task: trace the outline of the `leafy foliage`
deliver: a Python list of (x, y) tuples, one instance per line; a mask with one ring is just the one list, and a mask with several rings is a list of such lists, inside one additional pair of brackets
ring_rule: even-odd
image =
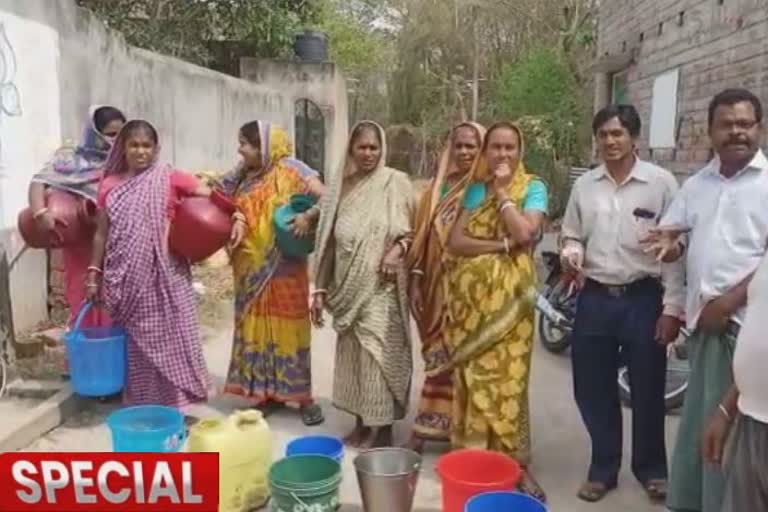
[(376, 0), (320, 0), (315, 28), (329, 34), (331, 56), (334, 62), (340, 66), (350, 85), (350, 116), (352, 121), (363, 118), (372, 118), (386, 124), (387, 120), (387, 92), (385, 86), (388, 67), (393, 58), (393, 38), (392, 34), (376, 25), (380, 12), (380, 3)]
[(577, 84), (562, 56), (555, 50), (547, 47), (534, 49), (517, 62), (505, 66), (494, 88), (491, 101), (495, 112), (503, 117), (513, 119), (526, 115), (534, 116), (552, 114), (558, 114), (569, 118), (577, 113)]
[(388, 41), (386, 35), (373, 29), (371, 25), (376, 18), (370, 6), (362, 2), (357, 2), (346, 0), (324, 0), (318, 9), (316, 27), (327, 34), (331, 43), (331, 55), (335, 63), (339, 65), (347, 76), (360, 80), (381, 70), (388, 58)]
[(282, 56), (290, 49), (296, 32), (306, 23), (314, 19), (316, 15), (316, 2), (312, 0), (77, 0), (78, 5), (89, 9), (106, 22), (108, 26), (123, 33), (129, 44), (181, 58), (202, 65), (208, 64), (211, 60), (210, 44), (217, 41), (240, 41), (242, 49), (250, 55), (268, 57)]
[(546, 48), (533, 48), (518, 61), (505, 66), (494, 86), (490, 102), (493, 109), (492, 117), (518, 120), (527, 136), (526, 160), (529, 166), (549, 183), (551, 196), (551, 213), (556, 216), (564, 209), (568, 193), (568, 166), (581, 161), (588, 141), (579, 127), (588, 125), (584, 123), (586, 107), (585, 102), (579, 100), (581, 93), (580, 87), (568, 64), (558, 49)]

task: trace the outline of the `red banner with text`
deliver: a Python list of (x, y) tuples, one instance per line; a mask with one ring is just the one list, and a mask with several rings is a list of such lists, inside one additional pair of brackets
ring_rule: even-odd
[(217, 512), (219, 497), (219, 472), (218, 453), (34, 453), (16, 452), (0, 454), (0, 512), (176, 512)]

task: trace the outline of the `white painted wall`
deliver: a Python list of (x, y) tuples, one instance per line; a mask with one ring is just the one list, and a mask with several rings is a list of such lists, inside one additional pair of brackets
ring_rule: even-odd
[[(25, 206), (28, 181), (51, 156), (63, 138), (79, 140), (88, 107), (93, 104), (110, 104), (122, 109), (129, 118), (144, 118), (153, 123), (159, 131), (163, 158), (184, 170), (228, 170), (237, 160), (237, 130), (245, 122), (258, 119), (280, 124), (292, 131), (294, 116), (294, 104), (304, 85), (290, 88), (288, 82), (308, 76), (322, 96), (321, 102), (334, 116), (329, 139), (346, 138), (346, 92), (341, 74), (324, 70), (315, 80), (311, 66), (296, 73), (296, 64), (279, 65), (267, 72), (274, 78), (257, 83), (228, 76), (175, 59), (128, 46), (120, 34), (106, 29), (103, 23), (88, 12), (76, 7), (74, 0), (1, 0), (0, 5), (0, 25), (6, 28), (9, 44), (4, 46), (0, 37), (0, 92), (6, 93), (6, 54), (15, 53), (16, 70), (13, 79), (21, 101), (21, 113), (11, 117), (0, 108), (0, 140), (3, 144), (0, 165), (0, 246), (12, 255), (20, 249), (21, 243), (15, 229), (18, 212)], [(15, 324), (21, 330), (45, 318), (47, 277), (45, 252), (31, 250), (19, 262), (11, 277)]]
[(5, 63), (4, 77), (0, 77), (4, 86), (0, 92), (0, 102), (4, 108), (0, 110), (0, 229), (15, 226), (17, 213), (26, 203), (26, 190), (31, 174), (38, 171), (61, 140), (60, 126), (59, 55), (58, 34), (50, 26), (0, 11), (0, 63)]

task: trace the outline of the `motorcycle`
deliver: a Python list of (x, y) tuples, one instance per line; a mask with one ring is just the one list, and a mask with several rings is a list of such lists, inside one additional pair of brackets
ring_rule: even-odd
[[(562, 270), (559, 254), (552, 252), (544, 252), (542, 256), (548, 272), (543, 288), (536, 297), (536, 307), (539, 312), (538, 324), (539, 338), (545, 349), (556, 354), (564, 353), (570, 346), (576, 311), (578, 291), (572, 280)], [(665, 397), (666, 412), (674, 411), (682, 406), (687, 388), (690, 371), (686, 341), (691, 334), (683, 327), (679, 340), (668, 347), (668, 354)], [(620, 398), (624, 406), (631, 407), (631, 389), (628, 368), (624, 365), (618, 369), (617, 380)]]

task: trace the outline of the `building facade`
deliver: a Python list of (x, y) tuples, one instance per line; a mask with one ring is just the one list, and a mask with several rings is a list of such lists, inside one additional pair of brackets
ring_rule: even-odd
[(768, 0), (602, 0), (599, 9), (598, 53), (595, 65), (595, 109), (611, 103), (632, 103), (638, 108), (644, 123), (640, 151), (641, 155), (673, 171), (682, 177), (700, 168), (711, 157), (707, 119), (708, 104), (713, 96), (725, 88), (742, 87), (751, 90), (768, 106)]

